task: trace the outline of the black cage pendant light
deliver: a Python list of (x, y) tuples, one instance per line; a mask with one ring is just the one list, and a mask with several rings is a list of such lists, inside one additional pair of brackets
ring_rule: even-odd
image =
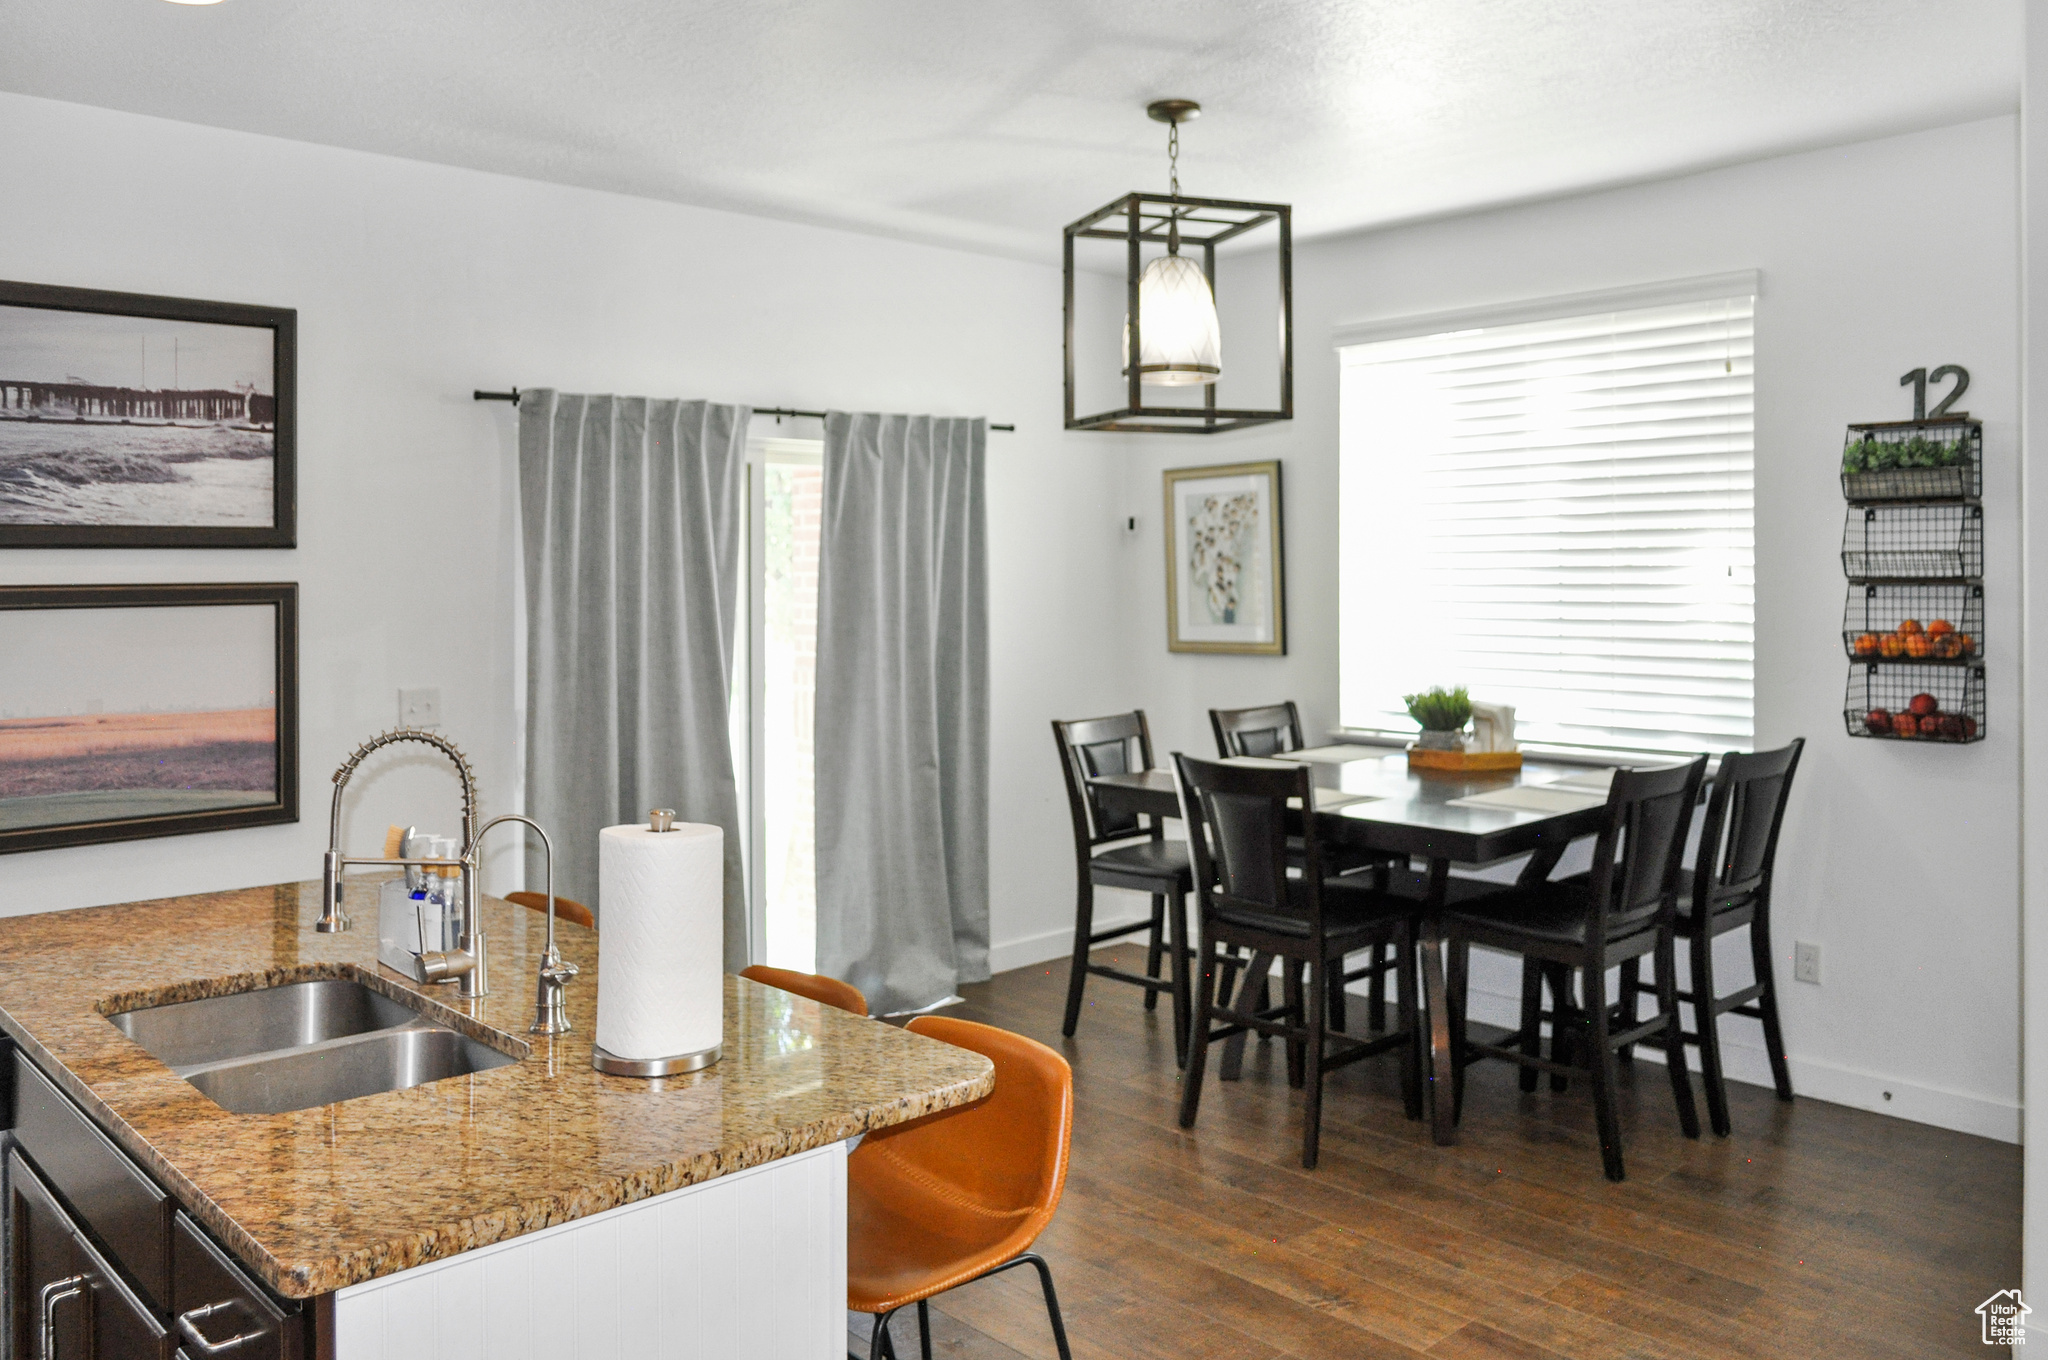
[[(1148, 116), (1168, 125), (1169, 189), (1165, 195), (1133, 191), (1064, 228), (1065, 428), (1116, 431), (1211, 433), (1292, 418), (1291, 209), (1287, 205), (1182, 196), (1178, 180), (1179, 126), (1201, 113), (1195, 101), (1168, 98), (1148, 105)], [(1278, 263), (1275, 280), (1261, 251), (1228, 252), (1229, 289), (1218, 290), (1217, 246), (1263, 232)], [(1117, 246), (1082, 244), (1097, 257), (1082, 275), (1077, 299), (1077, 243), (1113, 243)], [(1121, 297), (1111, 301), (1105, 276), (1121, 264)], [(1077, 412), (1106, 400), (1117, 405), (1089, 416)], [(1225, 386), (1235, 401), (1224, 405), (1218, 391)]]

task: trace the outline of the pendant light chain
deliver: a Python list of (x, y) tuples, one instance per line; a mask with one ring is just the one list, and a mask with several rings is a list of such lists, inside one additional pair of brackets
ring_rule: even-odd
[[(1168, 123), (1169, 131), (1168, 139), (1170, 196), (1177, 200), (1180, 195), (1177, 168), (1178, 151), (1179, 147), (1178, 130), (1179, 125), (1176, 121)], [(1179, 255), (1180, 241), (1178, 227), (1179, 212), (1177, 207), (1170, 209), (1168, 236), (1168, 255)]]

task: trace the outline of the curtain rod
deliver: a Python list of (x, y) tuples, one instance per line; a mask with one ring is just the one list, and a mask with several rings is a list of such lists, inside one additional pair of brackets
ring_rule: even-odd
[[(824, 419), (826, 412), (774, 407), (751, 407), (753, 414)], [(477, 390), (473, 391), (473, 401), (502, 401), (517, 405), (520, 397), (519, 389), (503, 392)], [(992, 424), (987, 427), (993, 431), (1015, 432), (1014, 424)]]

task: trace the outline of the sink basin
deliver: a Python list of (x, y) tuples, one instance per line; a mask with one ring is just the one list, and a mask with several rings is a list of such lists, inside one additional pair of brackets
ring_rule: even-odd
[(176, 1068), (312, 1044), (334, 1038), (391, 1028), (418, 1019), (416, 1011), (356, 981), (316, 980), (118, 1013), (107, 1018), (119, 1029), (168, 1066)]
[(230, 1113), (276, 1113), (304, 1109), (410, 1087), (510, 1064), (518, 1060), (454, 1031), (421, 1022), (405, 1028), (343, 1038), (304, 1048), (217, 1063), (181, 1072), (187, 1081)]
[(318, 980), (116, 1013), (108, 1021), (231, 1114), (280, 1113), (378, 1094), (509, 1065), (519, 1059), (429, 1019), (402, 1002), (356, 981)]

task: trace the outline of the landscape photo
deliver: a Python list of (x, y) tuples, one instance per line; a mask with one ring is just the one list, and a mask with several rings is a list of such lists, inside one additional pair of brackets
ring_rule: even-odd
[(275, 369), (276, 333), (268, 327), (0, 303), (0, 526), (140, 526), (193, 529), (265, 529), (275, 523), (279, 404)]
[(0, 609), (0, 833), (243, 808), (272, 807), (279, 802), (277, 671), (278, 607), (263, 603), (151, 607)]

